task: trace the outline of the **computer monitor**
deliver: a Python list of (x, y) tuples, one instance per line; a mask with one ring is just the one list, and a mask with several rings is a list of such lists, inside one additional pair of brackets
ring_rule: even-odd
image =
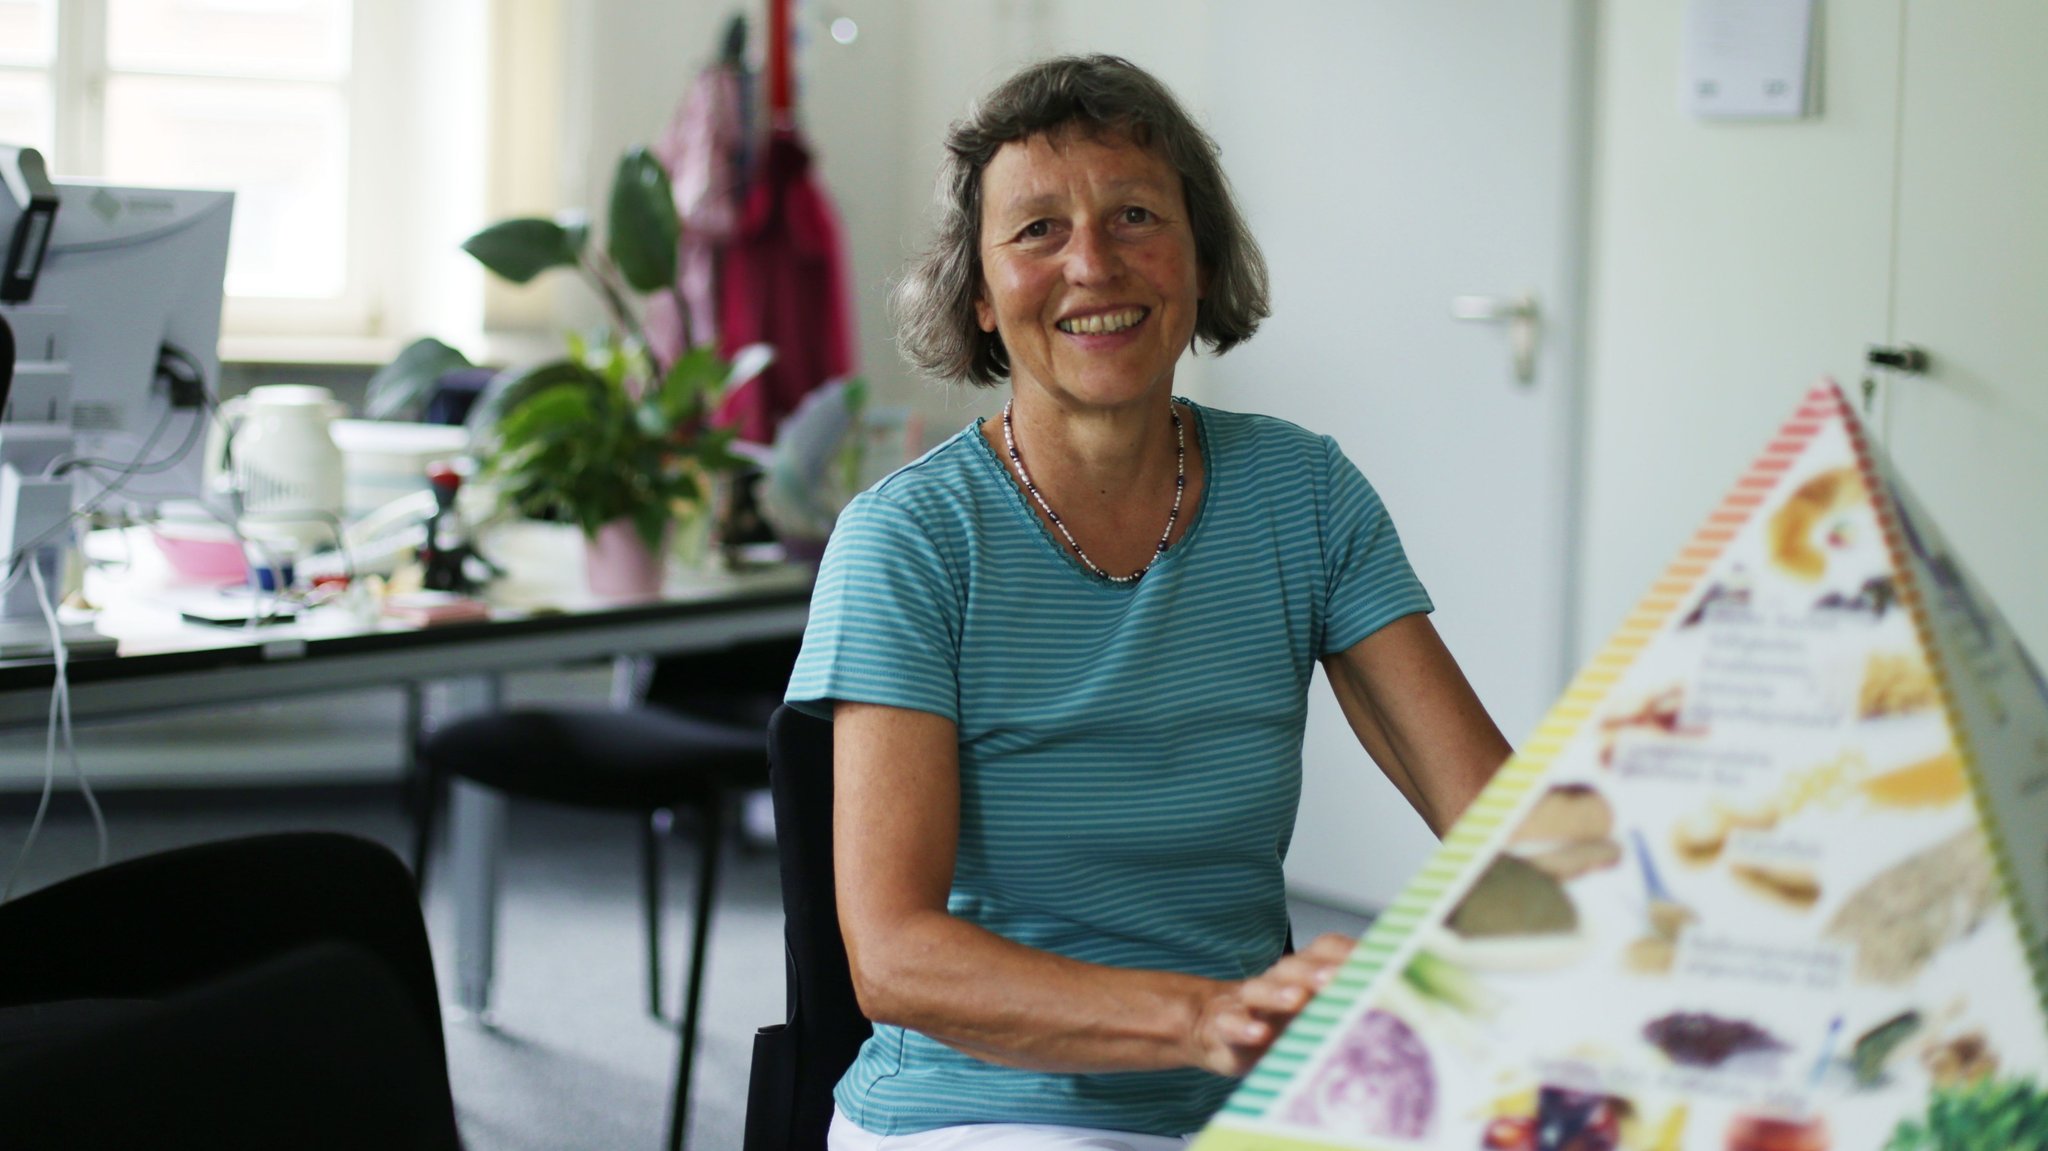
[[(200, 497), (203, 453), (197, 445), (219, 380), (218, 341), (233, 201), (233, 192), (131, 187), (72, 181), (54, 184), (60, 201), (38, 277), (26, 302), (0, 305), (15, 331), (16, 383), (0, 422), (65, 420), (75, 436), (70, 452), (92, 466), (70, 468), (81, 501), (95, 501), (109, 484), (120, 484), (112, 500), (129, 503)], [(0, 194), (0, 238), (12, 234), (22, 207)], [(189, 442), (195, 445), (171, 468), (153, 468)], [(68, 382), (68, 417), (53, 407)]]
[[(0, 309), (15, 344), (13, 379), (0, 410), (0, 551), (7, 558), (0, 590), (0, 657), (42, 646), (39, 598), (59, 595), (57, 579), (72, 517), (86, 509), (201, 495), (204, 453), (198, 449), (218, 382), (218, 338), (233, 201), (232, 192), (121, 187), (83, 182), (51, 183), (32, 150), (0, 148), (6, 194), (0, 194), (0, 233), (7, 245)], [(72, 627), (65, 644), (82, 648), (92, 632)]]

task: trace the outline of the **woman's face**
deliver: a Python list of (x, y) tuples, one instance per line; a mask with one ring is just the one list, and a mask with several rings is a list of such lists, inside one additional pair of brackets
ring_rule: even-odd
[(1000, 334), (1009, 356), (1013, 387), (1021, 399), (1036, 390), (1065, 408), (1109, 408), (1147, 403), (1170, 392), (1175, 363), (1192, 338), (1202, 281), (1178, 173), (1163, 157), (1119, 134), (1069, 130), (1004, 144), (983, 172), (980, 250), (984, 279), (976, 307), (980, 329)]

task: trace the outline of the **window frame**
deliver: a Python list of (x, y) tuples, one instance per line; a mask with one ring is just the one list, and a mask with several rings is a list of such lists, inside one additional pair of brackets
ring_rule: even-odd
[[(223, 360), (382, 362), (419, 329), (420, 261), (404, 254), (431, 218), (447, 214), (445, 204), (434, 201), (431, 192), (444, 186), (430, 173), (415, 176), (426, 136), (446, 134), (445, 127), (415, 113), (427, 101), (423, 86), (434, 78), (425, 48), (436, 40), (426, 20), (407, 10), (406, 0), (351, 0), (349, 69), (340, 87), (348, 113), (344, 274), (340, 295), (310, 299), (228, 295), (221, 320)], [(103, 179), (108, 84), (114, 73), (108, 58), (108, 0), (54, 0), (56, 44), (48, 69), (53, 119), (53, 175), (80, 179)]]

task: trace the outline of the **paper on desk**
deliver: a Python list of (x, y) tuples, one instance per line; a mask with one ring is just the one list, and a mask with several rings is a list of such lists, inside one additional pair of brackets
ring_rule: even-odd
[(1702, 118), (1797, 118), (1807, 113), (1808, 72), (1813, 24), (1813, 0), (1690, 0), (1685, 14), (1681, 106), (1690, 115)]

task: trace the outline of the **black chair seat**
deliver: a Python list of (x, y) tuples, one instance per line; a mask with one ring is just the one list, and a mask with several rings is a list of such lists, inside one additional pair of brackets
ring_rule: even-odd
[(466, 718), (425, 736), (416, 746), (414, 880), (423, 885), (437, 810), (448, 782), (461, 778), (512, 796), (583, 807), (638, 813), (642, 898), (648, 954), (648, 1012), (665, 1020), (662, 1006), (661, 920), (663, 875), (660, 846), (676, 813), (691, 816), (700, 841), (692, 930), (680, 1006), (680, 1046), (667, 1146), (680, 1149), (686, 1127), (712, 903), (728, 811), (742, 793), (768, 784), (766, 721), (778, 705), (797, 655), (796, 639), (746, 641), (730, 647), (653, 661), (648, 680), (633, 690), (647, 706), (530, 706)]
[(655, 709), (614, 710), (603, 706), (521, 708), (464, 719), (430, 735), (422, 744), (421, 757), (432, 764), (459, 765), (461, 776), (512, 794), (575, 806), (636, 810), (702, 806), (720, 794), (767, 784), (766, 737), (762, 728), (738, 728)]

